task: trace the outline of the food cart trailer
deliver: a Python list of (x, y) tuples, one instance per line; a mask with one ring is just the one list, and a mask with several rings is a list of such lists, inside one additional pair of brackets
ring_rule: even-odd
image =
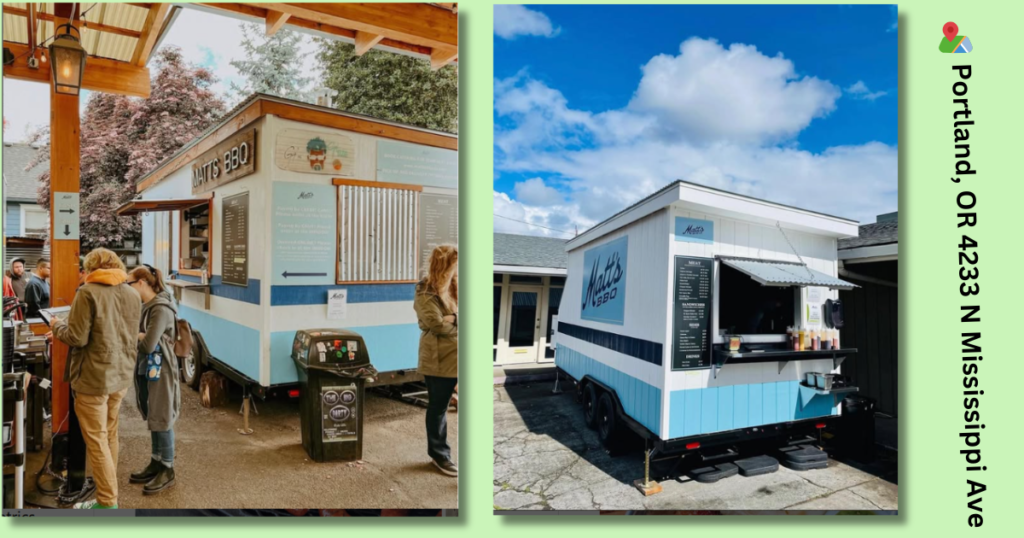
[(347, 113), (330, 108), (258, 94), (235, 106), (221, 121), (138, 182), (138, 197), (118, 209), (120, 215), (141, 214), (143, 261), (164, 271), (179, 304), (179, 316), (190, 323), (194, 332), (193, 354), (183, 362), (183, 379), (195, 389), (205, 368), (216, 370), (260, 398), (271, 389), (294, 387), (299, 377), (291, 355), (296, 331), (325, 326), (360, 333), (378, 373), (376, 384), (416, 381), (419, 331), (413, 307), (415, 287), (435, 245), (458, 242), (458, 136)]
[[(817, 435), (840, 414), (841, 395), (857, 389), (847, 386), (816, 387), (808, 373), (839, 374), (842, 360), (857, 350), (831, 346), (838, 332), (826, 330), (840, 290), (855, 286), (837, 278), (837, 239), (858, 235), (857, 222), (680, 181), (676, 181), (567, 242), (568, 277), (558, 314), (555, 361), (558, 373), (574, 380), (586, 420), (610, 450), (619, 447), (631, 430), (646, 441), (647, 463), (693, 454), (710, 461), (720, 455), (734, 455), (739, 442)], [(796, 351), (789, 331), (792, 326), (829, 334), (828, 350), (823, 344)]]

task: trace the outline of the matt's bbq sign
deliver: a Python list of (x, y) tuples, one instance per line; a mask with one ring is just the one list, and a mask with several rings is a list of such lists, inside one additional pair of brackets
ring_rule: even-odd
[(253, 128), (244, 132), (238, 133), (201, 156), (192, 164), (192, 194), (198, 194), (207, 192), (219, 186), (247, 176), (255, 171), (256, 155), (255, 137), (257, 129)]

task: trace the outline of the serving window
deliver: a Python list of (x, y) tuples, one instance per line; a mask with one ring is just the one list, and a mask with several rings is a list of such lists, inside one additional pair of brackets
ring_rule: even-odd
[(799, 292), (800, 287), (765, 286), (755, 281), (746, 274), (721, 262), (718, 271), (718, 329), (726, 334), (757, 335), (785, 335), (788, 327), (795, 325)]
[(338, 218), (337, 283), (409, 283), (418, 281), (418, 234), (419, 198), (423, 187), (416, 185), (394, 184), (378, 182), (335, 179), (334, 184), (338, 186)]
[(179, 272), (186, 275), (201, 276), (204, 269), (208, 277), (212, 277), (212, 262), (214, 233), (213, 222), (212, 201), (208, 201), (202, 204), (180, 211), (180, 245)]

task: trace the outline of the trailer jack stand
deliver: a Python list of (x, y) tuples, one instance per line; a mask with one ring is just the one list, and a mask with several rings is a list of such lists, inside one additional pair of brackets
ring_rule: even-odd
[(555, 375), (555, 384), (551, 394), (560, 394), (563, 392), (560, 386), (560, 377), (559, 372), (556, 368)]
[(640, 480), (634, 480), (633, 485), (638, 489), (646, 496), (651, 496), (656, 494), (662, 492), (662, 487), (658, 482), (650, 480), (650, 466), (651, 450), (648, 446), (645, 451), (645, 460), (644, 479)]
[[(237, 432), (243, 435), (251, 435), (255, 432), (249, 425), (249, 409), (251, 405), (255, 411), (256, 409), (251, 400), (251, 396), (247, 388), (245, 388), (244, 393), (242, 407), (240, 412), (243, 416), (243, 428), (239, 428)], [(258, 411), (256, 411), (257, 415)]]

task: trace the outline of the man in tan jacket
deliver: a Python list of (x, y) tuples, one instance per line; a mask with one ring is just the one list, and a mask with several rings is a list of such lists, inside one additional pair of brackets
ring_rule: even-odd
[(138, 330), (141, 314), (141, 300), (139, 294), (126, 284), (127, 276), (123, 263), (113, 252), (102, 248), (91, 251), (85, 258), (84, 269), (88, 274), (75, 296), (67, 320), (54, 319), (51, 326), (54, 337), (72, 348), (65, 372), (65, 380), (69, 382), (74, 393), (74, 406), (87, 447), (88, 459), (96, 486), (96, 499), (77, 504), (75, 508), (117, 508), (118, 493), (116, 473), (119, 449), (118, 436), (119, 411), (122, 400), (132, 383), (136, 359)]

